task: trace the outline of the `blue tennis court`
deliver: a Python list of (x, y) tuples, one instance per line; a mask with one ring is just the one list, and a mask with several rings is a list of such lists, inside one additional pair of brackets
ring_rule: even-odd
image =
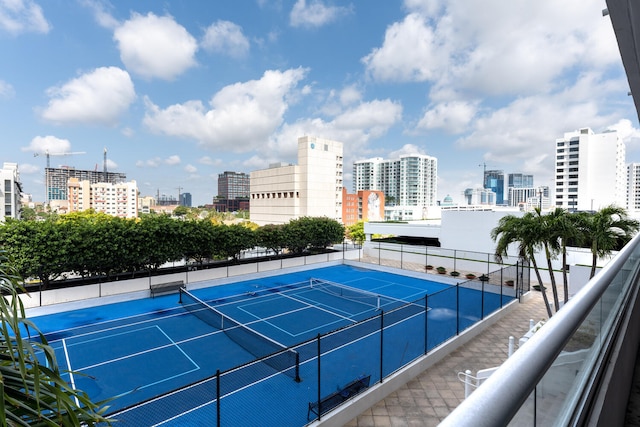
[(191, 290), (185, 293), (90, 308), (33, 318), (55, 349), (60, 366), (78, 374), (67, 375), (68, 381), (97, 401), (117, 396), (109, 410), (121, 425), (244, 425), (301, 426), (318, 417), (318, 408), (310, 405), (356, 379), (365, 377), (374, 384), (502, 306), (514, 298), (499, 293), (425, 280), (426, 276), (408, 276), (344, 265), (339, 265)]

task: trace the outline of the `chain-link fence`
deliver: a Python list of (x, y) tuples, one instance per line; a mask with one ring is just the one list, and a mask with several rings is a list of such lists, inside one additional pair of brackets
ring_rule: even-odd
[(388, 311), (381, 311), (374, 316), (333, 331), (321, 334), (313, 339), (288, 348), (286, 352), (294, 352), (300, 357), (297, 364), (280, 373), (268, 359), (280, 357), (278, 353), (217, 374), (207, 379), (115, 414), (118, 424), (127, 426), (154, 425), (167, 420), (196, 425), (304, 425), (311, 421), (322, 418), (327, 412), (372, 384), (380, 382), (410, 363), (421, 357), (518, 297), (529, 285), (527, 268), (518, 263), (473, 279), (464, 281)]

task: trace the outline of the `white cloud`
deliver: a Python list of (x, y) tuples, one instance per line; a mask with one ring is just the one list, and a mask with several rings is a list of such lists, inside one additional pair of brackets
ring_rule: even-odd
[(350, 13), (351, 9), (346, 7), (330, 6), (326, 6), (321, 0), (311, 0), (308, 5), (306, 0), (297, 0), (292, 9), (290, 15), (290, 24), (294, 27), (320, 27), (332, 22), (345, 15)]
[(260, 79), (226, 86), (213, 96), (208, 109), (198, 100), (189, 101), (183, 104), (176, 104), (162, 109), (147, 99), (146, 103), (147, 109), (143, 123), (154, 132), (197, 140), (203, 146), (210, 149), (225, 149), (238, 152), (246, 151), (262, 146), (269, 137), (283, 122), (283, 117), (289, 106), (289, 101), (298, 82), (304, 78), (307, 72), (304, 68), (299, 68), (283, 71), (266, 71)]
[(107, 170), (111, 171), (116, 169), (118, 168), (118, 164), (111, 159), (107, 159)]
[(145, 17), (134, 12), (130, 19), (117, 28), (113, 34), (120, 50), (120, 56), (127, 69), (140, 76), (147, 79), (159, 78), (165, 80), (172, 80), (196, 64), (195, 56), (198, 46), (194, 37), (190, 35), (184, 27), (180, 25), (170, 16), (159, 17), (149, 12)]
[(631, 121), (627, 119), (621, 119), (616, 123), (607, 127), (609, 129), (616, 130), (621, 139), (626, 140), (632, 138), (640, 138), (640, 130), (634, 127)]
[(250, 47), (249, 41), (244, 35), (240, 26), (232, 22), (219, 20), (207, 28), (201, 42), (202, 47), (206, 50), (211, 52), (220, 53), (233, 57), (238, 58), (246, 56)]
[(159, 157), (154, 157), (154, 158), (146, 160), (140, 160), (136, 161), (136, 166), (140, 168), (149, 167), (155, 168), (161, 165), (163, 160)]
[[(222, 166), (226, 164), (226, 162), (220, 158), (214, 159), (208, 156), (204, 156), (198, 159), (198, 163), (209, 166)], [(217, 179), (217, 175), (215, 175), (216, 180)]]
[(364, 158), (364, 151), (367, 144), (372, 140), (383, 135), (393, 126), (401, 121), (402, 107), (399, 103), (387, 99), (364, 102), (354, 107), (341, 112), (328, 121), (318, 118), (301, 119), (293, 123), (286, 124), (269, 140), (269, 144), (262, 148), (261, 166), (265, 167), (269, 163), (279, 161), (296, 161), (297, 138), (304, 135), (317, 135), (326, 138), (343, 142), (344, 146), (345, 160), (344, 164), (348, 165), (352, 157)]
[(443, 1), (427, 0), (404, 0), (404, 6), (408, 11), (413, 12), (418, 12), (427, 16), (432, 16), (439, 12), (443, 5)]
[(173, 155), (164, 160), (164, 163), (168, 165), (176, 165), (181, 163), (181, 160), (179, 156), (177, 155)]
[(4, 98), (8, 99), (13, 97), (15, 93), (14, 88), (8, 83), (4, 81), (0, 80), (0, 98)]
[(0, 3), (0, 29), (14, 35), (30, 32), (41, 33), (48, 33), (52, 28), (45, 18), (41, 6), (30, 0), (2, 0)]
[(50, 135), (45, 136), (38, 136), (32, 139), (30, 143), (27, 147), (21, 147), (22, 151), (29, 151), (34, 153), (34, 155), (44, 155), (47, 153), (55, 154), (60, 153), (67, 153), (71, 151), (71, 144), (69, 140), (65, 139), (61, 139)]
[(417, 125), (415, 130), (424, 130), (441, 129), (448, 133), (454, 134), (466, 131), (469, 124), (475, 115), (477, 110), (477, 104), (461, 101), (453, 101), (438, 104), (427, 110)]
[(197, 167), (194, 166), (190, 164), (187, 164), (184, 169), (187, 172), (191, 174), (195, 173), (198, 171)]
[(630, 120), (626, 119), (621, 119), (616, 123), (607, 127), (607, 129), (616, 130), (619, 136), (624, 142), (628, 150), (636, 150), (640, 149), (640, 129), (636, 128)]
[(558, 93), (552, 94), (542, 94), (519, 98), (499, 109), (485, 111), (473, 124), (472, 132), (457, 142), (458, 147), (465, 150), (480, 149), (484, 151), (483, 157), (487, 164), (497, 168), (518, 165), (523, 172), (531, 173), (536, 176), (536, 185), (549, 185), (554, 171), (553, 157), (555, 139), (563, 136), (565, 132), (585, 127), (600, 130), (619, 119), (619, 112), (604, 113), (600, 110), (607, 107), (598, 100), (610, 98), (619, 89), (618, 85), (601, 79), (596, 73), (583, 75), (575, 84)]
[(355, 86), (351, 85), (344, 88), (340, 93), (340, 102), (344, 105), (349, 105), (358, 102), (362, 99), (362, 94)]
[(392, 24), (386, 31), (383, 47), (376, 48), (368, 55), (362, 59), (370, 76), (376, 80), (387, 81), (419, 81), (434, 80), (440, 73), (446, 62), (446, 53), (439, 44), (434, 29), (430, 28), (425, 20), (420, 14), (411, 13), (401, 22)]
[(21, 163), (18, 168), (21, 175), (30, 175), (40, 173), (42, 170), (42, 166), (40, 166), (28, 163)]
[(404, 144), (400, 149), (393, 151), (388, 154), (388, 159), (397, 159), (403, 155), (413, 155), (417, 154), (424, 155), (428, 154), (424, 150), (417, 146), (413, 144)]
[(110, 29), (114, 29), (120, 24), (111, 14), (106, 8), (111, 5), (101, 1), (93, 0), (79, 0), (80, 3), (91, 10), (97, 23), (102, 27)]
[[(567, 73), (582, 65), (603, 69), (618, 62), (619, 58), (610, 22), (592, 11), (600, 9), (598, 0), (568, 0), (560, 4), (552, 0), (529, 1), (525, 0), (514, 0), (506, 4), (499, 0), (480, 2), (469, 0), (428, 5), (414, 0), (407, 0), (404, 5), (412, 12), (401, 21), (393, 24), (387, 29), (383, 44), (362, 59), (369, 76), (376, 80), (396, 82), (430, 82), (435, 84), (433, 93), (460, 96), (483, 94), (491, 96), (532, 94), (553, 89)], [(449, 101), (453, 98), (445, 98), (440, 101)], [(435, 15), (442, 8), (442, 15)]]
[(46, 120), (58, 123), (88, 123), (113, 124), (128, 108), (135, 98), (135, 89), (128, 73), (116, 67), (103, 67), (81, 76), (66, 83), (62, 86), (48, 89), (47, 94), (51, 99), (47, 107), (41, 112), (41, 116)]

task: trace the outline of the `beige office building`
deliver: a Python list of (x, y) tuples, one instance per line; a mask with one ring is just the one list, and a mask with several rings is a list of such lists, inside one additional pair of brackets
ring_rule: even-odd
[(269, 168), (251, 172), (250, 177), (250, 220), (258, 225), (273, 224), (284, 224), (294, 219), (306, 216), (315, 217), (326, 217), (342, 221), (343, 153), (343, 143), (311, 136), (305, 136), (298, 139), (298, 164), (272, 164)]
[(87, 180), (80, 180), (77, 178), (69, 178), (67, 183), (68, 205), (68, 212), (77, 212), (92, 209), (97, 212), (102, 212), (112, 216), (127, 218), (136, 218), (138, 215), (137, 202), (137, 188), (136, 181), (125, 182), (116, 184), (108, 183), (91, 183)]

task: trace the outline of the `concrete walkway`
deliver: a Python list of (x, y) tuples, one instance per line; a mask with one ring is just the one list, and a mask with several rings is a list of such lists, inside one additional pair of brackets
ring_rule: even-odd
[(442, 360), (423, 372), (417, 377), (348, 423), (348, 427), (374, 427), (436, 426), (465, 399), (464, 385), (458, 378), (458, 373), (471, 370), (473, 376), (479, 370), (500, 365), (508, 357), (508, 341), (510, 336), (515, 336), (516, 350), (518, 339), (528, 331), (530, 318), (537, 322), (548, 318), (541, 293), (532, 290), (532, 296), (468, 343), (460, 347)]

